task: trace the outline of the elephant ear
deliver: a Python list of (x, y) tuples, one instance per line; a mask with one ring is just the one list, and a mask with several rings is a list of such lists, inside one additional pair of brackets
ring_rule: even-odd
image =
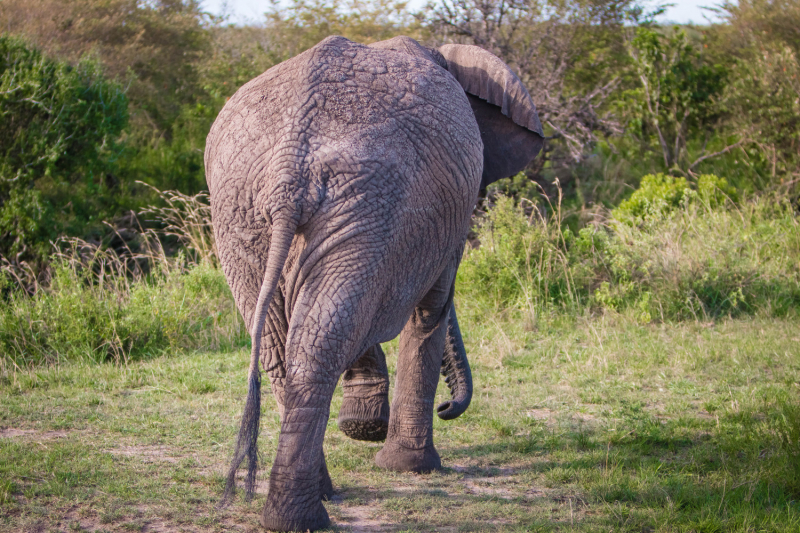
[(498, 180), (513, 175), (524, 169), (536, 156), (543, 146), (544, 136), (534, 103), (520, 80), (502, 60), (484, 49), (470, 45), (449, 44), (440, 47), (439, 51), (447, 62), (447, 68), (466, 92), (479, 126), (484, 147), (484, 165), (481, 189)]

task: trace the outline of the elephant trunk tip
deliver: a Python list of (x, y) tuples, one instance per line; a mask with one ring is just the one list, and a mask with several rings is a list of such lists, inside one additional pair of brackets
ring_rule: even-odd
[(444, 402), (437, 406), (437, 416), (443, 420), (452, 420), (458, 417), (465, 412), (470, 403), (469, 400), (465, 401), (453, 400)]

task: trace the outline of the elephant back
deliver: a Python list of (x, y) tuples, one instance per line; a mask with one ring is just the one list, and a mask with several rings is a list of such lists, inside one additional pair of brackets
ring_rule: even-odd
[[(417, 55), (393, 48), (368, 47), (332, 36), (300, 55), (274, 67), (243, 86), (226, 104), (211, 129), (206, 148), (206, 174), (211, 194), (212, 213), (223, 267), (238, 295), (237, 302), (246, 318), (255, 305), (260, 277), (265, 265), (270, 219), (277, 207), (303, 205), (303, 215), (297, 217), (299, 232), (287, 259), (287, 268), (299, 270), (315, 261), (313, 254), (366, 254), (376, 241), (382, 248), (373, 252), (383, 257), (400, 257), (401, 269), (417, 281), (421, 291), (433, 282), (416, 272), (418, 262), (407, 243), (425, 242), (429, 255), (452, 253), (465, 236), (478, 190), (483, 160), (481, 138), (468, 101), (458, 82), (428, 54)], [(389, 300), (396, 303), (407, 296), (408, 287), (399, 287)], [(292, 307), (297, 291), (287, 288), (287, 306)], [(443, 209), (453, 214), (443, 223)], [(371, 233), (363, 233), (367, 223)]]
[(435, 49), (425, 47), (412, 38), (405, 36), (399, 36), (390, 39), (370, 44), (369, 47), (374, 49), (391, 50), (434, 62), (441, 67), (446, 70), (448, 69), (448, 63), (441, 53)]

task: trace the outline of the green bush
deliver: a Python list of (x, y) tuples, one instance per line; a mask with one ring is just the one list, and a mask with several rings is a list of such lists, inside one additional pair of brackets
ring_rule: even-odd
[(534, 206), (531, 214), (527, 215), (521, 205), (516, 205), (511, 197), (499, 195), (496, 203), (476, 230), (480, 244), (479, 248), (467, 250), (458, 272), (458, 286), (461, 294), (472, 300), (480, 300), (498, 309), (536, 304), (563, 304), (572, 300), (572, 270), (565, 252), (565, 242), (571, 236), (562, 234), (559, 224), (538, 218), (539, 210)]
[(129, 183), (140, 181), (163, 190), (176, 190), (186, 194), (196, 194), (207, 189), (203, 156), (205, 147), (205, 141), (212, 124), (225, 101), (216, 101), (205, 105), (200, 103), (182, 108), (179, 115), (173, 120), (167, 138), (160, 136), (149, 136), (143, 138), (132, 135), (128, 138), (117, 165), (120, 178)]
[[(644, 323), (654, 320), (708, 320), (718, 316), (761, 313), (770, 316), (783, 316), (800, 310), (800, 223), (788, 199), (756, 198), (734, 206), (720, 190), (726, 183), (714, 177), (703, 178), (697, 191), (690, 189), (679, 179), (654, 177), (643, 180), (643, 187), (626, 206), (621, 206), (624, 222), (613, 217), (602, 223), (586, 227), (574, 235), (568, 228), (562, 231), (559, 217), (544, 218), (527, 214), (509, 198), (501, 197), (477, 229), (481, 247), (466, 252), (457, 278), (461, 300), (497, 310), (509, 308), (525, 311), (561, 308), (574, 313), (591, 308), (625, 313)], [(645, 219), (646, 223), (633, 224), (629, 221)]]
[(705, 204), (689, 205), (642, 226), (614, 223), (614, 232), (604, 253), (604, 259), (607, 263), (611, 292), (628, 306), (647, 297), (649, 312), (662, 320), (683, 319), (707, 319), (722, 315), (763, 312), (772, 316), (782, 316), (800, 307), (800, 225), (789, 202), (756, 199), (729, 210), (722, 207), (712, 208)]
[[(179, 260), (171, 267), (145, 277), (132, 278), (120, 270), (120, 263), (111, 254), (95, 250), (91, 257), (78, 261), (73, 257), (61, 257), (54, 262), (50, 284), (32, 296), (20, 290), (11, 290), (0, 310), (0, 351), (3, 355), (2, 364), (22, 367), (65, 361), (127, 361), (156, 355), (166, 350), (216, 349), (245, 344), (248, 337), (234, 304), (224, 276), (220, 270), (207, 264), (197, 264), (178, 269)], [(7, 274), (3, 283), (10, 288)]]
[(700, 175), (697, 180), (696, 188), (692, 189), (686, 179), (658, 173), (644, 176), (641, 181), (640, 186), (631, 196), (612, 211), (612, 215), (616, 220), (630, 224), (637, 224), (649, 219), (660, 220), (666, 215), (689, 203), (699, 200), (709, 207), (714, 208), (721, 206), (728, 199), (735, 202), (739, 199), (736, 190), (731, 187), (724, 178), (720, 178), (714, 175)]
[(689, 170), (692, 166), (692, 160), (689, 156), (687, 141), (693, 138), (701, 138), (718, 126), (721, 113), (719, 98), (727, 84), (728, 73), (725, 65), (709, 61), (709, 57), (696, 50), (687, 32), (678, 27), (662, 30), (642, 25), (635, 29), (628, 48), (636, 77), (640, 82), (638, 86), (627, 91), (617, 103), (623, 113), (627, 114), (631, 120), (628, 132), (638, 139), (642, 148), (662, 155), (664, 168)]
[(127, 100), (121, 85), (105, 79), (98, 62), (85, 58), (75, 67), (49, 59), (17, 39), (0, 35), (0, 167), (0, 255), (25, 259), (42, 259), (50, 250), (50, 241), (62, 233), (101, 219), (101, 207), (117, 207), (114, 195), (107, 190), (105, 170), (114, 156), (115, 140), (127, 123)]
[(182, 272), (175, 271), (133, 283), (126, 283), (116, 279), (101, 279), (93, 273), (73, 268), (62, 261), (55, 266), (52, 284), (34, 297), (16, 291), (8, 297), (0, 315), (0, 348), (4, 355), (4, 363), (21, 367), (61, 361), (124, 361), (146, 357), (168, 350), (229, 347), (246, 343), (247, 336), (234, 305), (225, 278), (219, 270), (206, 265), (196, 265)]
[[(76, 239), (59, 242), (64, 251), (56, 253), (48, 269), (49, 280), (42, 284), (18, 269), (7, 266), (0, 271), (0, 293), (4, 299), (0, 312), (0, 370), (7, 366), (30, 366), (63, 361), (125, 361), (147, 357), (167, 350), (216, 349), (246, 344), (249, 340), (224, 276), (218, 266), (210, 223), (210, 210), (205, 195), (187, 196), (173, 191), (164, 193), (157, 191), (164, 207), (151, 207), (143, 213), (157, 219), (164, 227), (161, 233), (150, 230), (137, 237), (139, 252), (122, 254)], [(178, 240), (184, 247), (176, 257), (168, 257), (160, 240), (165, 236)]]

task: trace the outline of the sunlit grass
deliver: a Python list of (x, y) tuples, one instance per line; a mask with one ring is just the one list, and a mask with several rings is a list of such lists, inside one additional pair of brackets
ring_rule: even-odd
[[(800, 326), (797, 321), (758, 319), (643, 326), (616, 314), (594, 319), (552, 317), (530, 330), (524, 322), (498, 319), (464, 324), (475, 377), (475, 397), (466, 414), (452, 422), (435, 421), (435, 441), (446, 469), (428, 476), (388, 473), (373, 466), (378, 445), (352, 441), (339, 432), (335, 421), (342, 397), (336, 392), (324, 448), (338, 495), (327, 506), (337, 531), (796, 531), (800, 524), (799, 432)], [(247, 352), (236, 351), (167, 356), (127, 364), (76, 364), (3, 374), (0, 392), (0, 530), (142, 530), (155, 526), (166, 530), (199, 529), (211, 531), (256, 529), (279, 428), (274, 401), (265, 393), (260, 446), (265, 467), (254, 503), (236, 501), (229, 509), (215, 510), (246, 389)], [(396, 344), (387, 346), (390, 367), (395, 366)]]

